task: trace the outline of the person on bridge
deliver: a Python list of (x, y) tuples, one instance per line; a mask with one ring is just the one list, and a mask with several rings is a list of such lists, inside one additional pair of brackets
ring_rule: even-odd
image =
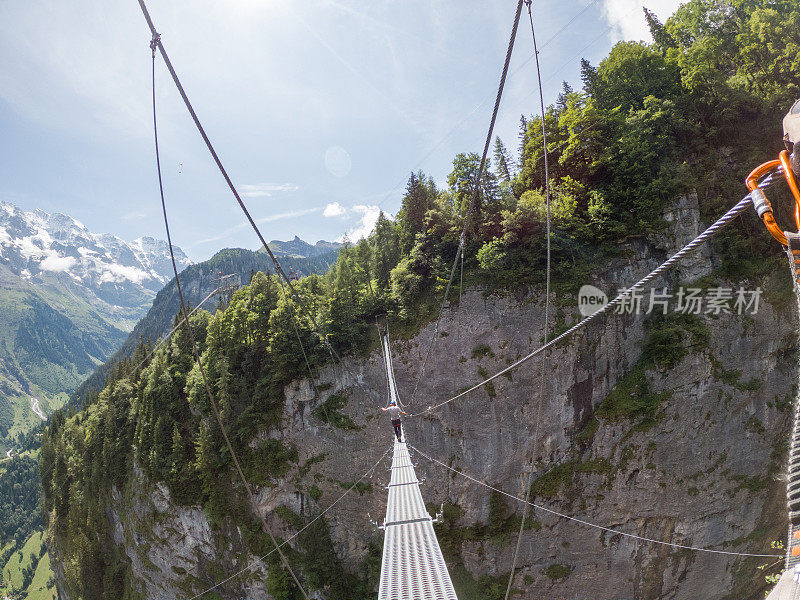
[(401, 415), (408, 415), (400, 409), (394, 401), (391, 401), (388, 407), (381, 408), (382, 411), (389, 413), (394, 430), (394, 432), (398, 442), (401, 442), (402, 432)]

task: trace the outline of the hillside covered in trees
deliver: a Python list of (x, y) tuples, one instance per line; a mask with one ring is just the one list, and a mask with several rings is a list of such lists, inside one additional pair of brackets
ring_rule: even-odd
[[(591, 270), (621, 252), (621, 243), (663, 230), (663, 209), (677, 197), (696, 190), (705, 217), (719, 215), (744, 195), (743, 179), (752, 166), (771, 158), (781, 149), (780, 120), (800, 91), (800, 7), (792, 0), (691, 0), (664, 24), (646, 13), (655, 43), (620, 42), (596, 67), (584, 61), (582, 90), (565, 87), (545, 116), (552, 190), (554, 279), (557, 295), (573, 294)], [(480, 162), (478, 154), (458, 154), (443, 190), (421, 171), (410, 176), (401, 208), (394, 221), (382, 214), (371, 236), (341, 250), (330, 273), (302, 278), (296, 287), (311, 315), (289, 298), (275, 278), (259, 273), (219, 311), (197, 313), (191, 321), (225, 426), (250, 481), (258, 487), (280, 474), (297, 450), (273, 440), (254, 444), (255, 434), (282, 428), (285, 385), (331, 361), (331, 354), (315, 331), (315, 324), (339, 355), (364, 355), (376, 346), (373, 324), (377, 315), (388, 313), (397, 335), (408, 336), (434, 317), (455, 253)], [(238, 525), (256, 556), (270, 551), (244, 499), (194, 361), (187, 332), (181, 328), (150, 360), (138, 365), (149, 349), (145, 344), (110, 370), (104, 389), (75, 416), (55, 415), (42, 441), (41, 467), (50, 540), (57, 547), (68, 591), (81, 598), (137, 598), (126, 555), (115, 543), (105, 510), (114, 486), (122, 490), (136, 468), (167, 485), (172, 500), (184, 506), (202, 506), (215, 528)], [(543, 283), (545, 202), (540, 118), (522, 116), (517, 153), (497, 139), (491, 168), (481, 177), (477, 204), (467, 228), (464, 283), (502, 292)], [(290, 556), (308, 586), (330, 599), (370, 598), (375, 588), (375, 560), (349, 571), (333, 549), (324, 520), (301, 536)], [(780, 250), (751, 213), (716, 241), (721, 274), (742, 282), (783, 267)], [(272, 597), (283, 600), (299, 595), (276, 561), (267, 584)], [(326, 422), (352, 427), (330, 399), (324, 405)], [(502, 597), (504, 590), (486, 585), (482, 597)]]
[[(130, 357), (141, 342), (150, 343), (162, 337), (171, 329), (175, 315), (179, 309), (178, 293), (174, 277), (158, 293), (146, 315), (139, 321), (118, 350), (101, 366), (78, 387), (69, 399), (68, 406), (77, 409), (81, 407), (88, 397), (93, 397), (102, 389), (105, 377), (110, 368), (125, 357)], [(257, 271), (269, 271), (273, 266), (266, 252), (256, 252), (240, 248), (229, 248), (220, 251), (206, 261), (188, 267), (181, 272), (181, 282), (187, 304), (195, 307), (220, 286), (220, 274), (238, 276), (238, 282), (248, 282)], [(282, 259), (282, 266), (300, 276), (318, 272), (325, 273), (336, 259), (336, 250), (328, 250), (322, 241), (324, 251), (307, 257), (287, 256)], [(211, 304), (210, 311), (221, 301), (221, 294), (207, 300)], [(291, 244), (291, 242), (274, 242), (274, 244)], [(298, 240), (310, 248), (315, 247)]]

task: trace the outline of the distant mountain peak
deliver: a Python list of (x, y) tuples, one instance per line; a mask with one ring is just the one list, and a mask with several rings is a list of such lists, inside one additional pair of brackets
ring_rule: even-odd
[(337, 250), (343, 245), (336, 242), (330, 242), (323, 240), (319, 240), (313, 245), (301, 239), (299, 236), (295, 235), (293, 239), (288, 241), (273, 240), (268, 243), (269, 247), (277, 257), (302, 258), (309, 258), (317, 256)]
[[(108, 295), (138, 287), (156, 292), (173, 277), (167, 242), (150, 237), (142, 237), (130, 243), (108, 233), (94, 234), (79, 221), (68, 215), (59, 212), (49, 213), (39, 208), (28, 212), (7, 201), (0, 202), (0, 261), (18, 276), (34, 281), (50, 276), (67, 277), (77, 283)], [(176, 260), (181, 269), (192, 263), (180, 248), (175, 247)]]

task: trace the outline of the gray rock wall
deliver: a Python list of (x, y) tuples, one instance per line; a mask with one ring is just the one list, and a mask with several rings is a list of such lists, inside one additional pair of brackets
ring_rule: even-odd
[[(532, 452), (534, 478), (551, 475), (550, 492), (531, 499), (547, 509), (638, 536), (725, 551), (771, 553), (770, 543), (785, 534), (783, 466), (791, 405), (797, 382), (796, 323), (793, 302), (774, 305), (764, 300), (757, 315), (701, 316), (709, 334), (708, 343), (694, 347), (687, 333), (682, 358), (668, 371), (640, 360), (647, 333), (644, 315), (608, 315), (541, 359), (528, 362), (511, 375), (430, 413), (406, 419), (406, 432), (412, 445), (463, 472), (514, 495), (522, 495)], [(772, 560), (693, 552), (634, 539), (534, 510), (528, 516), (536, 525), (524, 532), (514, 585), (524, 598), (574, 599), (763, 597), (764, 573), (756, 568)], [(316, 384), (329, 387), (317, 399), (308, 380), (287, 386), (284, 428), (262, 434), (297, 446), (300, 461), (275, 485), (258, 489), (257, 500), (276, 533), (286, 538), (294, 532), (271, 511), (280, 504), (309, 516), (328, 506), (391, 446), (391, 425), (378, 409), (386, 400), (386, 382), (380, 350), (365, 360), (348, 359), (346, 368), (329, 366), (317, 375)], [(108, 511), (146, 598), (177, 598), (250, 565), (253, 571), (245, 581), (235, 578), (215, 591), (223, 597), (264, 597), (264, 563), (248, 555), (238, 530), (212, 531), (200, 509), (174, 508), (164, 487), (141, 480), (139, 495), (119, 495)], [(416, 413), (475, 383), (539, 346), (543, 339), (544, 299), (541, 290), (517, 289), (513, 295), (488, 294), (472, 288), (443, 315), (439, 336), (409, 412)], [(668, 236), (630, 242), (630, 251), (587, 282), (611, 292), (642, 277), (703, 228), (698, 221), (697, 198), (689, 196), (670, 209)], [(337, 551), (353, 569), (366, 551), (367, 540), (382, 537), (369, 520), (383, 520), (390, 463), (385, 459), (366, 481), (372, 488), (349, 494), (327, 515)], [(456, 505), (463, 511), (444, 536), (490, 520), (490, 491), (417, 455), (417, 473), (424, 478), (423, 494), (429, 503)], [(508, 576), (517, 534), (466, 537), (457, 556), (445, 554), (453, 571), (463, 566), (472, 575)], [(604, 400), (636, 367), (643, 370), (651, 394), (662, 398), (649, 427), (637, 419), (593, 415)], [(409, 403), (433, 324), (427, 325), (413, 338), (392, 341), (400, 397)], [(344, 411), (361, 429), (339, 430), (321, 422), (311, 411), (329, 394), (343, 390), (350, 400)], [(715, 258), (707, 248), (656, 287), (692, 281), (711, 273)], [(571, 324), (578, 318), (576, 298), (556, 295), (550, 329)], [(522, 513), (522, 505), (508, 500), (503, 518)], [(302, 470), (307, 460), (324, 454), (324, 458)], [(315, 501), (314, 485), (322, 495)]]

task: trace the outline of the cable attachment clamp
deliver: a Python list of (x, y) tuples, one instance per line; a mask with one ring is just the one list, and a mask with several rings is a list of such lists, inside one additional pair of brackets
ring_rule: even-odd
[(800, 189), (792, 171), (788, 152), (784, 150), (779, 155), (778, 159), (766, 162), (754, 169), (747, 177), (745, 183), (750, 192), (750, 196), (754, 207), (765, 226), (771, 235), (784, 246), (788, 246), (786, 235), (782, 228), (776, 223), (771, 204), (761, 188), (771, 183), (773, 177), (782, 172), (794, 199), (794, 214), (796, 227), (800, 230)]
[(154, 56), (158, 46), (160, 43), (161, 36), (158, 32), (154, 33), (150, 43), (150, 47), (153, 54)]
[(759, 218), (763, 218), (763, 215), (768, 212), (772, 212), (772, 206), (770, 201), (759, 187), (751, 191), (751, 198), (754, 208), (758, 214)]

